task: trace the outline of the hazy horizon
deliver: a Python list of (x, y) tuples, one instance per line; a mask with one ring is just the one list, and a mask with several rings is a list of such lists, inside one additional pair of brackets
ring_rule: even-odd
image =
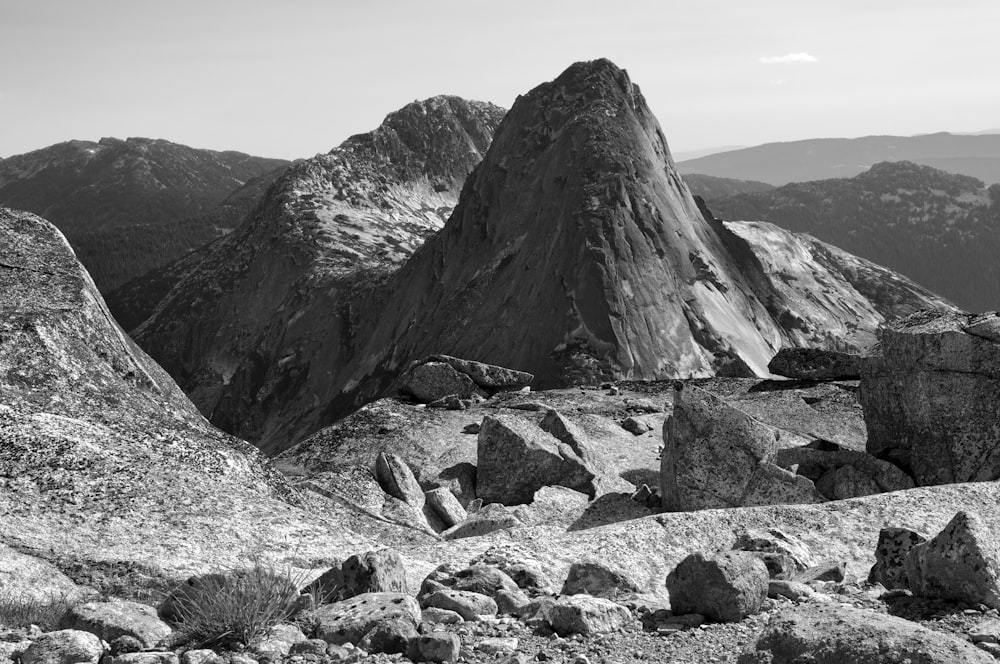
[(389, 113), (414, 100), (448, 93), (510, 107), (517, 95), (555, 77), (574, 61), (606, 57), (629, 71), (661, 123), (673, 153), (819, 138), (983, 132), (998, 125), (1000, 98), (991, 87), (994, 63), (992, 27), (1000, 20), (1000, 5), (974, 0), (957, 7), (926, 1), (807, 3), (777, 0), (754, 6), (722, 0), (692, 6), (650, 1), (628, 3), (629, 14), (603, 3), (583, 1), (562, 12), (552, 4), (513, 0), (492, 13), (468, 1), (433, 0), (417, 5), (396, 0), (360, 5), (340, 1), (294, 0), (279, 6), (259, 0), (151, 4), (113, 0), (32, 2), (9, 0), (0, 5), (0, 54), (9, 66), (0, 71), (0, 116), (8, 130), (0, 135), (0, 158), (71, 140), (138, 136), (163, 139), (195, 147), (293, 159), (327, 151), (352, 134), (372, 130)]

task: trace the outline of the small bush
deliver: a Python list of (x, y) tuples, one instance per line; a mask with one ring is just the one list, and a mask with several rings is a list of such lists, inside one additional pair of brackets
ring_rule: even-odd
[(298, 605), (299, 593), (297, 584), (288, 573), (279, 573), (269, 566), (257, 563), (251, 568), (197, 577), (173, 593), (170, 598), (181, 638), (197, 647), (232, 646), (236, 644), (248, 645), (256, 639), (265, 635), (271, 627), (291, 617)]
[(25, 628), (35, 624), (45, 631), (50, 631), (58, 629), (62, 618), (74, 604), (66, 595), (51, 596), (44, 599), (20, 595), (2, 594), (0, 598), (0, 624), (12, 628)]

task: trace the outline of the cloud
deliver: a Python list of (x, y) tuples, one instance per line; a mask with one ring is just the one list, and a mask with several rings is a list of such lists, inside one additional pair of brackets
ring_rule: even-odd
[(769, 85), (774, 86), (781, 86), (785, 84), (787, 82), (783, 79), (773, 79), (768, 82)]
[(762, 64), (777, 64), (800, 63), (811, 63), (818, 62), (817, 58), (806, 52), (801, 52), (797, 53), (791, 53), (780, 56), (767, 56), (759, 58)]

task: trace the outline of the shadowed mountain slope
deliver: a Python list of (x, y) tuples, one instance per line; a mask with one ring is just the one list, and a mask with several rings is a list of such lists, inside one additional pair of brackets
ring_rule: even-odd
[(901, 273), (973, 312), (1000, 309), (1000, 184), (987, 188), (980, 180), (906, 162), (878, 163), (866, 172), (849, 179), (837, 179), (789, 184), (774, 191), (744, 194), (709, 202), (714, 212), (725, 219), (766, 221), (796, 232), (804, 232)]
[(98, 142), (69, 141), (0, 161), (0, 205), (27, 210), (47, 218), (65, 234), (104, 294), (137, 276), (177, 258), (230, 231), (248, 210), (238, 205), (216, 209), (235, 190), (251, 180), (288, 165), (288, 161), (256, 157), (237, 152), (220, 152), (196, 149), (162, 140), (138, 138), (121, 139), (105, 138)]

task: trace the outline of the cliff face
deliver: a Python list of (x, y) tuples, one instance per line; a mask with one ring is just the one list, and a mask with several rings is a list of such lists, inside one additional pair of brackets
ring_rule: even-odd
[(352, 137), (329, 153), (294, 165), (278, 180), (258, 207), (237, 231), (165, 269), (169, 291), (148, 320), (134, 331), (134, 336), (177, 380), (201, 410), (219, 426), (252, 440), (287, 437), (289, 430), (313, 431), (316, 426), (313, 411), (323, 406), (333, 387), (323, 348), (343, 336), (341, 304), (351, 299), (347, 293), (367, 292), (378, 285), (430, 235), (441, 228), (456, 203), (463, 180), (485, 152), (504, 111), (496, 106), (452, 97), (438, 97), (414, 103), (390, 115), (376, 131)]
[(262, 158), (235, 152), (220, 152), (196, 149), (162, 140), (138, 138), (121, 139), (105, 138), (98, 142), (69, 141), (0, 161), (0, 204), (33, 212), (51, 221), (64, 233), (104, 294), (133, 278), (185, 254), (233, 229), (246, 209), (219, 207), (231, 193), (249, 181), (288, 165), (284, 160)]

